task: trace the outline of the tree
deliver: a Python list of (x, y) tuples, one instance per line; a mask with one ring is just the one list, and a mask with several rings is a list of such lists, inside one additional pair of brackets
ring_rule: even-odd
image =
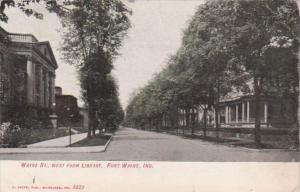
[[(202, 93), (201, 97), (198, 97), (198, 104), (201, 103), (205, 105), (204, 111), (206, 116), (207, 108), (213, 107), (215, 111), (215, 119), (216, 137), (219, 137), (219, 122), (218, 118), (219, 108), (219, 100), (231, 91), (231, 87), (235, 85), (233, 82), (227, 80), (233, 78), (239, 73), (235, 69), (234, 64), (231, 60), (231, 53), (232, 49), (229, 45), (231, 41), (231, 33), (230, 28), (233, 24), (228, 22), (234, 18), (234, 13), (232, 10), (232, 1), (209, 1), (199, 7), (188, 27), (184, 33), (182, 45), (184, 48), (186, 53), (185, 62), (189, 63), (190, 78), (194, 85), (198, 93)], [(206, 135), (206, 121), (204, 127), (204, 135)], [(205, 116), (203, 120), (207, 120)]]
[(72, 6), (73, 1), (63, 0), (58, 1), (54, 0), (19, 0), (21, 1), (15, 0), (2, 0), (0, 3), (0, 21), (4, 22), (8, 22), (9, 19), (6, 13), (5, 14), (6, 9), (12, 7), (20, 9), (22, 12), (28, 16), (33, 16), (38, 19), (43, 19), (43, 14), (31, 7), (31, 5), (37, 4), (44, 3), (47, 10), (51, 12), (54, 12), (61, 16), (65, 14), (68, 10), (67, 6)]
[[(276, 88), (276, 91), (283, 90), (294, 90), (297, 83), (285, 83), (287, 78), (294, 82), (297, 78), (293, 72), (295, 61), (293, 54), (297, 45), (295, 38), (295, 29), (299, 24), (298, 14), (293, 1), (250, 1), (232, 0), (228, 1), (216, 0), (207, 2), (199, 8), (185, 33), (183, 44), (190, 56), (189, 57), (191, 61), (195, 58), (191, 65), (199, 68), (195, 74), (199, 74), (202, 78), (205, 77), (208, 87), (212, 88), (211, 95), (214, 101), (216, 128), (218, 128), (218, 104), (219, 98), (224, 96), (229, 92), (231, 87), (235, 87), (240, 90), (248, 90), (253, 91), (255, 98), (255, 142), (260, 145), (260, 102), (262, 94), (267, 94), (271, 88)], [(254, 86), (243, 89), (247, 85), (247, 81), (235, 82), (235, 76), (246, 75), (252, 76)], [(273, 82), (274, 78), (280, 81), (280, 85), (275, 86)], [(279, 73), (278, 68), (284, 70)], [(279, 54), (282, 59), (277, 59)]]
[[(299, 89), (299, 78), (295, 70), (298, 61), (297, 55), (299, 48), (299, 11), (294, 1), (290, 0), (283, 0), (273, 1), (269, 0), (257, 1), (229, 0), (230, 1), (215, 0), (209, 1), (199, 7), (184, 34), (181, 47), (178, 51), (170, 60), (168, 65), (164, 71), (168, 71), (169, 86), (173, 88), (161, 89), (160, 94), (165, 96), (169, 93), (174, 93), (167, 106), (171, 106), (175, 104), (180, 108), (184, 108), (188, 125), (191, 118), (189, 112), (194, 106), (204, 106), (204, 112), (212, 106), (215, 110), (216, 134), (218, 138), (218, 116), (219, 100), (234, 90), (248, 94), (253, 94), (255, 99), (255, 127), (254, 132), (256, 145), (260, 145), (260, 103), (262, 95), (272, 95), (283, 98), (295, 98)], [(155, 91), (144, 92), (142, 88), (142, 93), (153, 99)], [(157, 87), (161, 87), (161, 81), (155, 80), (149, 84), (157, 84)], [(147, 102), (134, 103), (136, 106), (141, 105), (148, 106)], [(253, 84), (249, 84), (249, 78), (241, 78), (250, 76)], [(206, 128), (204, 128), (204, 135), (206, 135)], [(155, 101), (162, 100), (156, 97)]]
[(123, 37), (126, 35), (127, 30), (130, 26), (128, 15), (132, 12), (119, 0), (94, 0), (88, 1), (76, 0), (71, 2), (73, 7), (62, 19), (62, 22), (65, 27), (63, 34), (63, 44), (61, 50), (66, 61), (71, 64), (75, 65), (79, 69), (79, 73), (81, 77), (81, 85), (84, 99), (88, 105), (90, 126), (89, 124), (88, 138), (94, 133), (95, 127), (96, 115), (97, 109), (94, 107), (102, 107), (101, 105), (97, 105), (103, 98), (97, 94), (105, 92), (105, 82), (112, 69), (112, 64), (113, 60), (118, 54), (118, 50), (121, 45)]
[[(233, 31), (236, 35), (233, 44), (235, 56), (239, 59), (241, 65), (244, 66), (245, 71), (253, 77), (253, 81), (255, 100), (255, 127), (254, 131), (255, 137), (255, 142), (259, 145), (261, 141), (260, 136), (260, 105), (261, 95), (265, 93), (270, 87), (265, 86), (272, 80), (271, 76), (272, 76), (271, 72), (279, 68), (274, 68), (276, 64), (278, 67), (283, 66), (288, 64), (293, 65), (293, 62), (282, 62), (282, 60), (271, 60), (274, 62), (269, 62), (271, 57), (275, 57), (278, 53), (277, 48), (282, 50), (279, 52), (289, 49), (289, 51), (282, 55), (283, 58), (288, 58), (297, 48), (295, 28), (299, 25), (298, 11), (293, 1), (280, 0), (276, 1), (264, 0), (266, 1), (236, 1), (236, 12), (235, 23)], [(286, 75), (282, 75), (280, 82), (284, 82), (291, 73), (280, 72)], [(293, 70), (292, 66), (289, 71)], [(278, 72), (276, 77), (278, 78)]]

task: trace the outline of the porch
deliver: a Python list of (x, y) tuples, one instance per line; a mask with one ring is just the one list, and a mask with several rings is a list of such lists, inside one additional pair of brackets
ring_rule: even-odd
[[(236, 127), (245, 128), (254, 128), (255, 122), (255, 117), (256, 113), (254, 96), (245, 96), (234, 100), (221, 102), (220, 104), (218, 117), (219, 123), (221, 127), (228, 128), (238, 128)], [(295, 122), (296, 118), (294, 117), (296, 113), (294, 109), (293, 104), (289, 98), (281, 99), (269, 96), (265, 96), (261, 98), (260, 104), (260, 120), (262, 128), (275, 128), (290, 127)]]

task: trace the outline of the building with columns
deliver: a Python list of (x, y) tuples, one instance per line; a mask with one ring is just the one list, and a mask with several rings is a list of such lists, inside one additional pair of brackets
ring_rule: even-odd
[[(250, 76), (244, 75), (239, 78), (247, 78), (247, 83), (250, 90), (246, 93), (244, 93), (233, 87), (231, 93), (220, 99), (219, 106), (218, 120), (221, 128), (255, 128), (255, 122), (256, 110), (255, 108), (256, 104), (252, 86), (253, 80)], [(294, 128), (297, 124), (297, 96), (282, 97), (276, 96), (276, 93), (273, 94), (265, 95), (261, 95), (260, 102), (260, 119), (262, 128)], [(179, 108), (179, 120), (178, 124), (181, 126), (187, 126), (187, 119), (193, 119), (193, 117), (196, 117), (195, 121), (199, 124), (203, 124), (204, 120), (204, 115), (203, 106), (191, 110), (187, 111)], [(212, 108), (207, 111), (206, 120), (208, 127), (215, 127), (215, 110)]]
[[(222, 127), (254, 127), (255, 121), (255, 99), (254, 95), (248, 94), (250, 95), (245, 95), (234, 97), (230, 99), (229, 98), (223, 99), (220, 103), (219, 123), (220, 123)], [(290, 127), (296, 123), (296, 112), (297, 108), (291, 98), (284, 98), (284, 99), (273, 96), (262, 96), (260, 103), (260, 116), (261, 126), (267, 128), (281, 128)]]
[[(1, 101), (1, 109), (0, 116), (2, 121), (8, 119), (11, 113), (14, 113), (12, 106), (19, 106), (18, 110), (24, 109), (28, 113), (34, 117), (41, 118), (47, 117), (54, 112), (55, 98), (54, 92), (55, 86), (55, 71), (58, 67), (56, 60), (49, 42), (47, 41), (39, 41), (31, 34), (9, 33), (0, 27), (0, 50), (1, 64), (0, 62), (1, 76), (0, 91), (2, 96)], [(15, 102), (19, 100), (19, 104)], [(15, 81), (12, 79), (18, 79)]]

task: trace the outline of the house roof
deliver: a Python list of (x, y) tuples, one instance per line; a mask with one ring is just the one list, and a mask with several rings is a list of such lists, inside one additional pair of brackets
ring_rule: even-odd
[(49, 41), (44, 41), (35, 43), (36, 44), (39, 46), (39, 45), (43, 45), (47, 46), (47, 48), (49, 51), (50, 57), (52, 61), (56, 68), (58, 67), (57, 62), (55, 58), (54, 54), (52, 50), (52, 48)]
[(57, 95), (56, 93), (55, 97), (62, 98), (72, 98), (77, 100), (77, 98), (75, 96), (71, 95)]

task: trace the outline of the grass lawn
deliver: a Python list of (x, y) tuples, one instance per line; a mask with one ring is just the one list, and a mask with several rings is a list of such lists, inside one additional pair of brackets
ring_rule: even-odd
[(222, 143), (231, 142), (235, 141), (235, 140), (224, 138), (219, 138), (217, 139), (216, 137), (206, 136), (206, 137), (198, 135), (184, 135), (185, 138), (200, 139), (206, 141), (218, 143)]
[(67, 128), (62, 128), (64, 129), (58, 128), (60, 129), (26, 129), (22, 130), (20, 145), (26, 145), (35, 143), (46, 140), (52, 139), (69, 135), (69, 132)]
[(262, 144), (258, 146), (253, 142), (249, 143), (237, 144), (232, 144), (234, 145), (248, 148), (257, 149), (280, 149), (295, 150), (299, 150), (299, 146), (297, 145), (291, 145), (290, 143), (284, 142), (268, 142), (262, 143)]
[(72, 127), (72, 128), (80, 133), (84, 133), (88, 132), (88, 129), (83, 127)]
[(76, 147), (93, 146), (98, 146), (105, 145), (108, 140), (109, 140), (111, 136), (105, 135), (97, 135), (94, 137), (90, 138), (86, 138), (78, 142), (71, 144), (71, 147)]

